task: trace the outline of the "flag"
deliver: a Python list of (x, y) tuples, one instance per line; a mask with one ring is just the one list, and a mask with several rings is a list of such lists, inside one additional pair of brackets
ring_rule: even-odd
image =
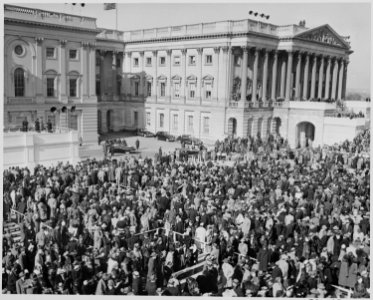
[(111, 10), (116, 9), (116, 3), (104, 3), (104, 10)]

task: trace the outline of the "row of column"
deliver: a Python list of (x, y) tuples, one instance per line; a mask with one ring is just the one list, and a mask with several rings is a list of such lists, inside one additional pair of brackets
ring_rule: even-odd
[[(347, 62), (341, 58), (297, 52), (296, 59), (295, 82), (295, 88), (293, 85), (293, 52), (287, 51), (287, 57), (282, 56), (282, 60), (280, 72), (280, 87), (279, 95), (277, 95), (277, 79), (279, 55), (279, 51), (269, 51), (266, 49), (261, 50), (255, 47), (253, 54), (254, 60), (252, 70), (253, 74), (252, 79), (252, 95), (251, 100), (254, 104), (258, 100), (257, 95), (259, 54), (263, 50), (262, 95), (262, 100), (265, 101), (269, 98), (273, 100), (279, 97), (288, 100), (293, 98), (297, 100), (306, 100), (315, 98), (326, 99), (343, 99), (345, 92), (345, 86), (347, 71)], [(241, 73), (241, 100), (246, 100), (247, 94), (247, 88), (248, 56), (250, 52), (250, 47), (242, 46), (243, 54)], [(267, 95), (267, 87), (269, 67), (269, 56), (270, 52), (272, 56), (271, 94)], [(311, 87), (309, 90), (309, 74), (311, 77)], [(310, 74), (309, 70), (312, 63), (312, 70)], [(303, 82), (303, 90), (301, 90), (301, 82)], [(317, 81), (316, 76), (317, 71), (319, 75)], [(232, 57), (231, 63), (232, 65), (234, 60)], [(316, 92), (316, 85), (318, 82), (318, 87)], [(233, 55), (233, 49), (230, 54)], [(327, 65), (325, 71), (325, 62)], [(293, 96), (293, 87), (295, 90)]]

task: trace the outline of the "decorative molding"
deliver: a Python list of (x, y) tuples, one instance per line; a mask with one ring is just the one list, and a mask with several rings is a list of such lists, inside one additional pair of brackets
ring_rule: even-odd
[(39, 46), (44, 40), (44, 37), (35, 37), (35, 40)]
[(182, 55), (186, 55), (188, 49), (184, 48), (185, 49), (181, 49), (181, 51)]
[(61, 46), (64, 47), (66, 46), (67, 42), (67, 40), (59, 40)]
[(83, 41), (82, 40), (81, 44), (83, 48), (88, 48), (90, 46), (89, 42)]
[(197, 48), (197, 52), (200, 56), (203, 52), (203, 48)]
[(152, 51), (153, 56), (157, 56), (158, 50), (153, 50), (155, 51)]
[(214, 47), (214, 53), (217, 54), (220, 52), (220, 47)]
[(140, 51), (139, 53), (142, 58), (144, 55), (144, 51)]
[(170, 56), (172, 54), (172, 50), (171, 49), (167, 49), (169, 50), (166, 50), (167, 55)]
[(228, 53), (228, 52), (231, 48), (227, 46), (223, 46), (222, 49), (224, 53)]

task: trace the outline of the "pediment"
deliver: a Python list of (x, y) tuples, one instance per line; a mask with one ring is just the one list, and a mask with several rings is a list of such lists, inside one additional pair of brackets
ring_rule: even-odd
[(324, 25), (305, 31), (294, 36), (294, 38), (310, 41), (336, 46), (342, 47), (348, 49), (350, 48), (350, 45), (338, 34), (328, 25)]
[(190, 81), (197, 81), (197, 77), (195, 75), (191, 75), (187, 77), (187, 80)]
[(178, 75), (174, 75), (171, 79), (174, 81), (181, 81), (181, 77)]
[(214, 79), (214, 77), (210, 75), (207, 75), (203, 77), (203, 81), (213, 81)]

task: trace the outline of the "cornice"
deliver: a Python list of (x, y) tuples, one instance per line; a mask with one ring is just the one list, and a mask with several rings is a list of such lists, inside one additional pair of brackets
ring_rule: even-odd
[(39, 27), (44, 27), (48, 28), (53, 29), (67, 30), (75, 32), (86, 32), (93, 33), (97, 34), (101, 32), (100, 30), (96, 29), (91, 29), (78, 27), (68, 26), (53, 24), (49, 23), (35, 22), (29, 20), (25, 20), (10, 18), (6, 18), (5, 16), (4, 20), (4, 24), (9, 24), (13, 23), (18, 24), (22, 24), (33, 25)]
[(278, 41), (280, 40), (279, 37), (263, 33), (251, 31), (250, 32), (244, 31), (246, 32), (236, 33), (206, 34), (186, 36), (172, 37), (157, 38), (151, 39), (147, 39), (132, 41), (124, 41), (125, 44), (141, 44), (153, 42), (155, 43), (168, 42), (186, 40), (212, 39), (215, 38), (231, 38), (235, 37), (256, 36), (263, 37), (271, 39)]

